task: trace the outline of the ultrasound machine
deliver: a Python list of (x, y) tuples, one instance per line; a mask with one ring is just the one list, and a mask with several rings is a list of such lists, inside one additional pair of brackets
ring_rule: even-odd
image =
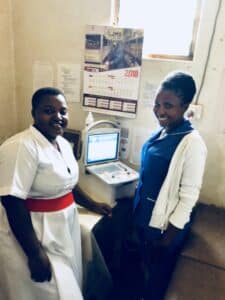
[[(131, 196), (134, 192), (139, 175), (140, 174), (123, 162), (119, 160), (120, 141), (120, 129), (114, 122), (102, 120), (100, 121), (94, 122), (83, 131), (83, 156), (82, 160), (84, 174), (81, 174), (81, 184), (96, 200), (105, 201), (109, 200), (110, 204), (114, 203), (115, 198)], [(102, 127), (102, 125), (112, 126), (110, 127)]]

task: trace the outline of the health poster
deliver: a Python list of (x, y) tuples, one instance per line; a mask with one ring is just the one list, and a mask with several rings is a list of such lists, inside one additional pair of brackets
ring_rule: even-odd
[(118, 28), (107, 26), (88, 25), (85, 36), (84, 67), (83, 103), (83, 107), (91, 111), (107, 114), (134, 118), (136, 116), (138, 99), (142, 59), (143, 37), (143, 29)]

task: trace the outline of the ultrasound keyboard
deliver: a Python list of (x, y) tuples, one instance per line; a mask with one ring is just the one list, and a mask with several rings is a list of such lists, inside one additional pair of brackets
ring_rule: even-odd
[(106, 164), (94, 165), (86, 167), (86, 170), (94, 175), (95, 175), (105, 182), (109, 184), (119, 184), (134, 181), (138, 179), (140, 174), (123, 163), (119, 161), (115, 162), (108, 163)]

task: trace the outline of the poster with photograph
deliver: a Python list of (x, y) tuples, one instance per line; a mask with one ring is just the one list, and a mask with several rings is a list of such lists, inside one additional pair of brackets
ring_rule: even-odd
[(139, 29), (118, 28), (107, 26), (88, 25), (86, 30), (85, 41), (84, 85), (83, 90), (83, 107), (92, 111), (107, 114), (129, 117), (136, 117), (139, 88), (142, 58), (143, 38), (143, 30)]

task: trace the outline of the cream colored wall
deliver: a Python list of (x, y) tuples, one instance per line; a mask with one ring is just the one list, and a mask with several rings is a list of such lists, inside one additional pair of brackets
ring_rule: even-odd
[(223, 0), (221, 10), (219, 14), (214, 38), (206, 74), (204, 85), (200, 96), (200, 100), (204, 106), (204, 113), (201, 122), (199, 122), (198, 127), (205, 139), (208, 149), (208, 156), (204, 181), (202, 192), (202, 199), (207, 203), (214, 203), (219, 206), (225, 207), (225, 116), (225, 55), (224, 57), (225, 49), (225, 25), (224, 21), (225, 11), (225, 1)]
[(16, 131), (16, 122), (15, 97), (14, 72), (14, 62), (13, 41), (12, 24), (12, 20), (11, 5), (10, 0), (0, 0), (0, 40), (1, 44), (0, 67), (0, 110), (1, 114), (0, 121), (0, 143)]
[[(55, 0), (41, 0), (37, 1), (23, 0), (12, 0), (13, 14), (13, 25), (15, 53), (16, 92), (18, 123), (18, 131), (23, 129), (31, 123), (30, 112), (30, 100), (32, 93), (32, 66), (35, 61), (48, 62), (52, 64), (56, 77), (56, 63), (82, 63), (83, 59), (84, 29), (85, 24), (103, 24), (108, 25), (110, 21), (110, 14), (111, 0), (69, 0), (65, 1)], [(199, 98), (199, 103), (203, 105), (203, 118), (195, 124), (205, 139), (209, 152), (201, 197), (202, 201), (225, 207), (225, 149), (225, 133), (222, 132), (220, 120), (224, 119), (225, 107), (225, 56), (225, 28), (224, 24), (225, 8), (225, 0), (222, 0), (222, 7), (219, 15), (203, 86)], [(143, 61), (140, 96), (146, 81), (156, 85), (170, 71), (177, 69), (182, 69), (192, 72), (199, 86), (201, 82), (208, 53), (210, 39), (217, 7), (219, 1), (205, 0), (201, 22), (199, 36), (194, 60), (190, 62), (147, 60)], [(140, 103), (136, 120), (127, 120), (121, 119), (122, 123), (132, 127), (149, 127), (154, 129), (156, 125), (152, 113)], [(83, 129), (86, 114), (79, 104), (70, 104), (70, 128)], [(5, 83), (4, 94), (11, 93), (11, 86)], [(6, 43), (10, 49), (11, 39), (5, 36)], [(6, 59), (1, 56), (0, 61), (2, 65)], [(2, 123), (7, 127), (7, 119)], [(105, 116), (94, 115), (99, 119)], [(9, 65), (11, 60), (7, 58), (9, 63), (5, 68)], [(6, 111), (6, 116), (11, 115)], [(11, 32), (8, 37), (12, 37)], [(3, 55), (7, 56), (7, 51)], [(14, 78), (10, 74), (10, 79)], [(223, 120), (224, 130), (225, 124)]]
[[(57, 63), (68, 63), (83, 64), (83, 56), (85, 24), (109, 24), (110, 16), (110, 1), (102, 0), (68, 0), (64, 1), (60, 0), (41, 0), (37, 1), (23, 0), (12, 0), (13, 6), (13, 12), (15, 44), (15, 67), (16, 71), (17, 95), (19, 123), (19, 130), (23, 129), (31, 122), (30, 113), (30, 100), (33, 92), (32, 87), (32, 67), (35, 61), (46, 62), (50, 63), (54, 70), (56, 80), (56, 69)], [(85, 113), (80, 107), (80, 103), (70, 105), (70, 127), (74, 127), (78, 129), (83, 127), (83, 122)]]

